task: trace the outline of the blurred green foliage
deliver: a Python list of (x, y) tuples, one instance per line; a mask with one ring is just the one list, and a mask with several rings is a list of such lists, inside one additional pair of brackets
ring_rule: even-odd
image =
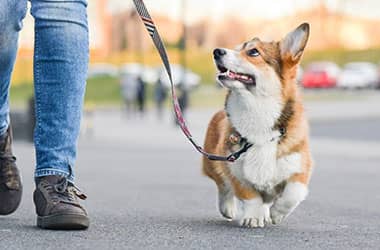
[(97, 78), (90, 78), (87, 83), (86, 93), (85, 98), (85, 102), (89, 104), (107, 104), (105, 103), (112, 104), (117, 104), (121, 103), (121, 98), (120, 91), (119, 82), (117, 78), (107, 77), (99, 77)]
[(31, 85), (30, 82), (24, 82), (16, 85), (12, 85), (10, 92), (10, 98), (11, 104), (17, 104), (17, 105), (21, 104), (25, 104), (28, 100), (33, 94), (34, 90), (33, 89), (32, 83)]

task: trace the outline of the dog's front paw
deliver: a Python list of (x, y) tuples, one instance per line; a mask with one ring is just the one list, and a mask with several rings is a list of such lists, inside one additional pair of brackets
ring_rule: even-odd
[(263, 227), (266, 225), (271, 224), (271, 222), (269, 206), (265, 204), (263, 204), (262, 200), (258, 198), (248, 201), (243, 201), (243, 215), (242, 217), (239, 221), (240, 226), (248, 227), (252, 228)]

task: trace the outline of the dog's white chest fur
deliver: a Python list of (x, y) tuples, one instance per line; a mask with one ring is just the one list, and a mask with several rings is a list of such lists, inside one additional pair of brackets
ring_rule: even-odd
[(272, 129), (275, 123), (281, 114), (282, 107), (280, 101), (275, 98), (266, 96), (262, 97), (254, 97), (249, 93), (243, 91), (238, 93), (231, 93), (227, 102), (226, 109), (233, 127), (245, 138), (250, 142), (254, 144), (237, 162), (231, 164), (231, 173), (244, 183), (254, 184), (257, 189), (264, 190), (271, 190), (278, 184), (288, 178), (293, 174), (301, 170), (301, 158), (300, 154), (296, 153), (277, 159), (277, 149), (279, 137), (278, 131), (273, 131)]

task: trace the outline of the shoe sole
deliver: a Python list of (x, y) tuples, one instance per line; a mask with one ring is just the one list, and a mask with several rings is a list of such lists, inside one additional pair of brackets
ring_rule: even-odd
[(43, 229), (62, 230), (83, 230), (88, 228), (89, 226), (89, 220), (87, 216), (75, 214), (56, 214), (58, 215), (42, 216), (37, 216), (37, 225), (38, 227)]

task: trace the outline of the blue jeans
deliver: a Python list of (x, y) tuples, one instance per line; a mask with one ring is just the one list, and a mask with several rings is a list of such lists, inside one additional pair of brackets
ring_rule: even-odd
[[(86, 9), (88, 0), (31, 0), (31, 13), (35, 20), (34, 73), (34, 77), (36, 125), (34, 135), (34, 140), (36, 152), (36, 164), (35, 177), (50, 175), (64, 175), (73, 183), (74, 179), (73, 167), (75, 163), (77, 147), (77, 140), (79, 132), (86, 81), (89, 50), (87, 16)], [(22, 21), (27, 11), (27, 0), (0, 0), (0, 135), (5, 133), (9, 125), (9, 89), (11, 75), (17, 51), (18, 34), (22, 27)]]

